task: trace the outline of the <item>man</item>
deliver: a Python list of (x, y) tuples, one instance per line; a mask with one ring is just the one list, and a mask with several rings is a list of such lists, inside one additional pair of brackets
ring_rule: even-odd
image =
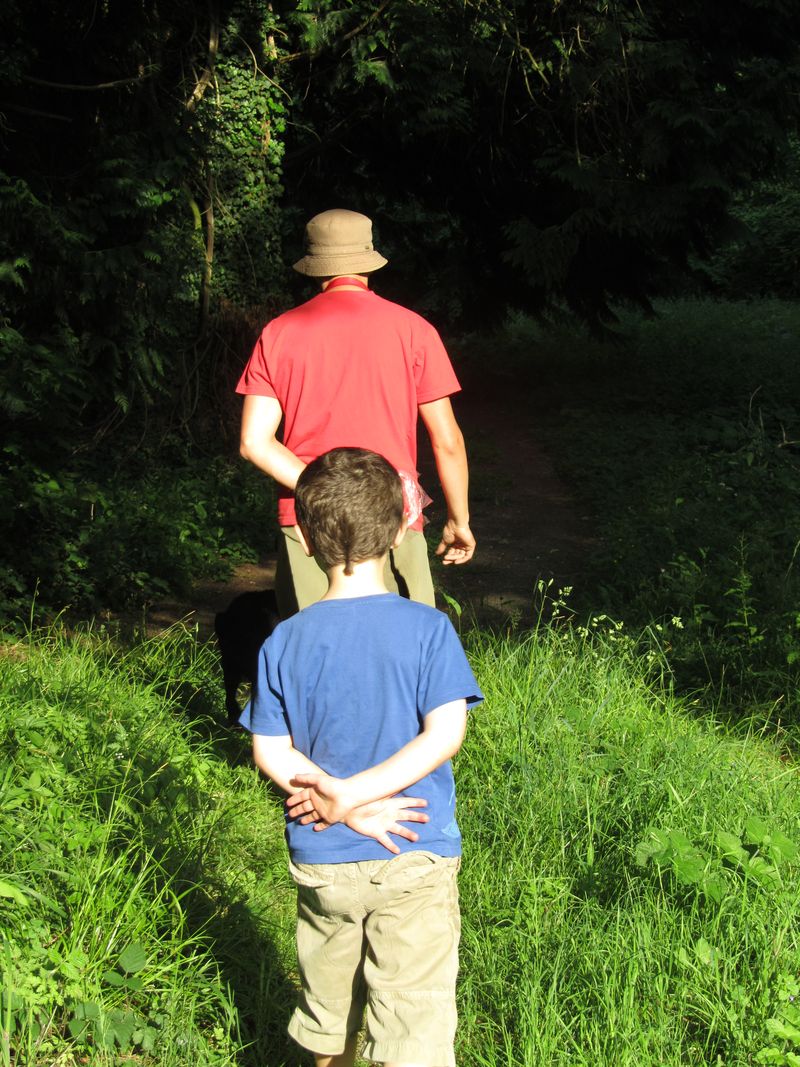
[[(422, 509), (429, 501), (420, 486), (416, 466), (416, 427), (419, 414), (429, 434), (449, 516), (436, 552), (446, 564), (462, 564), (471, 560), (476, 544), (469, 526), (467, 458), (463, 439), (448, 398), (461, 388), (435, 328), (416, 313), (377, 296), (368, 287), (368, 275), (388, 263), (373, 246), (371, 220), (358, 213), (336, 208), (313, 217), (306, 227), (306, 255), (293, 266), (299, 273), (321, 280), (321, 293), (270, 322), (263, 330), (236, 390), (244, 395), (240, 453), (279, 483), (278, 517), (281, 528), (276, 585), (279, 609), (283, 618), (322, 598), (327, 588), (325, 573), (305, 553), (296, 532), (293, 491), (300, 473), (311, 460), (334, 447), (363, 447), (382, 454), (397, 470), (403, 483), (409, 534), (387, 561), (387, 586), (415, 600), (434, 606), (434, 591), (422, 528)], [(283, 421), (282, 440), (277, 436)]]

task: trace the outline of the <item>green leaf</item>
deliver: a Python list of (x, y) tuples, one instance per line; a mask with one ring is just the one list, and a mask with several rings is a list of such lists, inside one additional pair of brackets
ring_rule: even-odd
[(74, 1017), (69, 1020), (68, 1027), (70, 1034), (74, 1040), (79, 1041), (86, 1036), (91, 1024), (88, 1020), (81, 1018)]
[(132, 974), (142, 970), (148, 963), (146, 952), (140, 943), (133, 943), (126, 948), (121, 954), (118, 960), (118, 966), (128, 974)]
[(114, 1010), (109, 1014), (108, 1019), (109, 1027), (117, 1044), (124, 1050), (128, 1049), (131, 1044), (131, 1039), (136, 1026), (136, 1017), (131, 1011)]
[(788, 862), (792, 862), (796, 860), (800, 852), (800, 848), (780, 831), (775, 831), (770, 836), (769, 849), (771, 854), (777, 853), (778, 858), (784, 859)]
[(147, 1025), (133, 1032), (132, 1037), (133, 1043), (139, 1046), (144, 1053), (153, 1053), (158, 1035), (158, 1030), (153, 1027)]
[(710, 875), (703, 878), (700, 884), (701, 891), (709, 898), (717, 903), (721, 902), (727, 891), (727, 886), (724, 880), (716, 876)]
[(747, 852), (743, 847), (739, 837), (731, 833), (724, 831), (718, 831), (716, 835), (716, 843), (724, 858), (743, 864), (747, 862), (749, 857)]
[(701, 937), (696, 942), (694, 946), (694, 951), (697, 958), (700, 962), (707, 966), (715, 968), (722, 958), (721, 952), (709, 944), (706, 939)]
[(766, 1021), (766, 1026), (770, 1033), (781, 1040), (790, 1041), (796, 1044), (800, 1044), (800, 1029), (785, 1021), (777, 1018), (771, 1018)]
[(454, 598), (442, 590), (441, 594), (446, 603), (455, 613), (457, 618), (460, 619), (463, 611), (462, 605)]
[(781, 879), (777, 868), (768, 863), (762, 856), (755, 856), (750, 859), (746, 869), (749, 875), (766, 888), (775, 888), (775, 886), (780, 884)]
[(678, 853), (683, 852), (688, 853), (694, 851), (692, 843), (687, 836), (680, 831), (676, 830), (669, 830), (669, 839), (672, 846)]
[(643, 867), (648, 859), (652, 859), (661, 866), (669, 861), (673, 851), (670, 841), (670, 835), (663, 830), (656, 828), (649, 828), (646, 835), (637, 845), (635, 851), (636, 863)]
[(697, 884), (702, 881), (705, 870), (705, 862), (700, 856), (680, 855), (675, 857), (673, 864), (676, 876), (678, 880), (685, 884)]
[(20, 905), (27, 906), (29, 903), (28, 896), (26, 892), (13, 884), (5, 881), (0, 881), (0, 897), (10, 898)]
[(101, 1016), (101, 1010), (99, 1005), (93, 1002), (80, 1002), (75, 1006), (73, 1018), (77, 1020), (83, 1020), (98, 1021)]
[(765, 823), (755, 816), (751, 816), (746, 820), (745, 827), (745, 839), (747, 843), (759, 845), (769, 836), (769, 832)]

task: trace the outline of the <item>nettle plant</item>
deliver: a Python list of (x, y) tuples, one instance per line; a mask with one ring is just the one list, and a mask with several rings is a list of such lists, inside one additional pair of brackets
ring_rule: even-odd
[[(165, 1019), (157, 1013), (146, 1017), (132, 1007), (125, 1001), (117, 1007), (109, 1009), (101, 1003), (93, 1001), (80, 1001), (74, 1005), (68, 1028), (71, 1035), (78, 1043), (90, 1039), (94, 1046), (110, 1051), (116, 1048), (123, 1052), (138, 1048), (148, 1054), (155, 1049), (160, 1026)], [(116, 968), (103, 973), (103, 983), (126, 996), (143, 991), (144, 985), (139, 973), (147, 966), (148, 958), (144, 947), (136, 942), (127, 946), (119, 956)]]
[(782, 973), (777, 982), (773, 1016), (766, 1020), (766, 1026), (771, 1039), (770, 1044), (759, 1051), (755, 1058), (758, 1063), (779, 1065), (777, 1067), (800, 1067), (800, 982), (797, 975)]
[[(796, 909), (796, 896), (788, 887), (787, 868), (799, 862), (800, 848), (785, 833), (756, 816), (746, 818), (742, 833), (719, 830), (714, 834), (712, 848), (702, 848), (680, 830), (651, 826), (635, 848), (635, 860), (642, 869), (652, 863), (657, 868), (662, 884), (672, 882), (687, 905), (698, 894), (721, 914), (727, 902), (739, 909), (755, 894), (763, 900), (766, 893), (777, 916), (792, 917)], [(717, 974), (717, 981), (727, 985), (726, 1015), (732, 1022), (755, 1008), (762, 1021), (757, 1032), (769, 1041), (754, 1058), (760, 1064), (775, 1064), (781, 1067), (800, 1067), (800, 975), (781, 969), (768, 981), (766, 989), (759, 992), (731, 979), (738, 973), (735, 963), (717, 943), (714, 934), (708, 934), (711, 939), (697, 935), (689, 946), (680, 946), (676, 960), (684, 970)], [(718, 934), (721, 928), (713, 922), (712, 927)]]
[[(764, 890), (780, 893), (783, 887), (782, 869), (786, 865), (796, 863), (800, 848), (778, 829), (771, 828), (759, 818), (752, 816), (746, 820), (743, 833), (738, 835), (721, 829), (715, 835), (713, 852), (705, 852), (679, 830), (650, 827), (635, 849), (635, 860), (642, 868), (652, 861), (661, 874), (670, 876), (680, 885), (693, 888), (707, 898), (719, 904), (728, 894), (741, 892), (741, 882), (748, 886), (754, 884)], [(738, 880), (738, 887), (732, 879), (732, 874)]]

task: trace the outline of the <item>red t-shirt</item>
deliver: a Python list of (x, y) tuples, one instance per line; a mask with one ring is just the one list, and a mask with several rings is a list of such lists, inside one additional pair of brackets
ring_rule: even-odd
[[(399, 471), (417, 480), (416, 424), (418, 406), (453, 394), (461, 389), (436, 328), (419, 315), (370, 291), (337, 289), (320, 294), (271, 321), (262, 332), (236, 389), (237, 393), (276, 397), (284, 413), (283, 444), (306, 464), (332, 447), (366, 447), (384, 456)], [(278, 517), (281, 526), (295, 524), (294, 498), (289, 489), (279, 488)], [(421, 530), (422, 515), (411, 526)]]

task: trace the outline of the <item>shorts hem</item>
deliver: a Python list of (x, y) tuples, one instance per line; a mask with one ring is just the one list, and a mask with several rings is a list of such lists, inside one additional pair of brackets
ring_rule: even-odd
[(341, 1035), (320, 1034), (305, 1027), (301, 1021), (292, 1018), (287, 1028), (288, 1035), (305, 1049), (317, 1055), (338, 1055), (344, 1052), (349, 1034)]
[(408, 1042), (374, 1042), (368, 1039), (364, 1044), (361, 1054), (364, 1059), (371, 1060), (380, 1063), (399, 1061), (400, 1062), (411, 1062), (429, 1065), (429, 1067), (455, 1067), (454, 1046), (433, 1046), (414, 1041)]

